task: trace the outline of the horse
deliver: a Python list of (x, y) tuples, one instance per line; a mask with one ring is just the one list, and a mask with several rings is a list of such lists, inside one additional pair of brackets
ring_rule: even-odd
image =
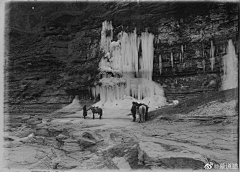
[(149, 106), (143, 103), (140, 103), (137, 105), (141, 106), (142, 105), (146, 107), (145, 120), (146, 122), (148, 119), (148, 112)]
[(95, 113), (99, 114), (100, 115), (99, 118), (100, 120), (102, 117), (102, 113), (103, 115), (102, 110), (102, 109), (98, 107), (92, 107), (90, 108), (93, 114), (93, 119), (95, 119)]
[(145, 105), (138, 105), (137, 108), (137, 113), (139, 116), (139, 123), (142, 123), (140, 122), (144, 123), (146, 121), (145, 116), (146, 116), (147, 108)]

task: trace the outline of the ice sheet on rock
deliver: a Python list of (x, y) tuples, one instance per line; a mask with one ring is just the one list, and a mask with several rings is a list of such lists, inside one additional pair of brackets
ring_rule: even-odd
[(75, 112), (83, 107), (79, 102), (79, 100), (78, 96), (75, 96), (75, 97), (72, 102), (72, 103), (55, 112), (55, 113), (60, 112)]

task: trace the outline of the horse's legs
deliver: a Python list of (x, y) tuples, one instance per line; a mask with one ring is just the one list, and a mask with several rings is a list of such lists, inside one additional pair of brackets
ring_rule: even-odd
[(146, 108), (143, 113), (143, 121), (145, 124), (146, 118)]
[(145, 113), (143, 108), (142, 117), (142, 121), (144, 124), (145, 120)]

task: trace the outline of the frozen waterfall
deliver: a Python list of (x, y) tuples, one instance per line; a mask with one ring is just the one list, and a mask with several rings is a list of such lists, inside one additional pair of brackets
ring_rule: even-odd
[[(126, 99), (126, 97), (130, 97), (134, 99), (143, 102), (147, 104), (151, 107), (156, 106), (160, 107), (166, 104), (166, 100), (163, 89), (160, 85), (152, 81), (153, 66), (154, 48), (153, 44), (154, 36), (146, 31), (142, 32), (139, 37), (136, 33), (136, 28), (132, 33), (120, 32), (118, 35), (118, 41), (112, 41), (113, 37), (113, 28), (111, 22), (104, 21), (102, 27), (101, 40), (101, 44), (100, 46), (105, 55), (101, 60), (99, 64), (99, 68), (103, 77), (99, 80), (99, 84), (92, 88), (92, 93), (94, 97), (100, 96), (100, 102), (103, 104), (118, 102), (122, 100)], [(139, 50), (141, 45), (141, 51)]]

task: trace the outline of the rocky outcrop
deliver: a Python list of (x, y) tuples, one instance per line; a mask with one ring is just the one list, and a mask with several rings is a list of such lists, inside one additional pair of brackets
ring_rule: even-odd
[[(167, 163), (166, 163), (168, 158), (170, 160), (174, 159), (178, 159), (179, 162), (181, 158), (182, 159), (192, 159), (192, 161), (194, 161), (199, 164), (198, 167), (202, 165), (202, 169), (206, 163), (208, 163), (207, 158), (202, 155), (195, 152), (194, 153), (190, 151), (183, 147), (171, 145), (172, 146), (161, 145), (163, 144), (152, 142), (140, 142), (138, 146), (138, 158), (139, 162), (148, 165), (152, 166), (154, 169), (154, 166), (164, 166), (164, 168), (169, 168)], [(190, 168), (194, 169), (194, 164), (184, 164), (185, 168)]]

